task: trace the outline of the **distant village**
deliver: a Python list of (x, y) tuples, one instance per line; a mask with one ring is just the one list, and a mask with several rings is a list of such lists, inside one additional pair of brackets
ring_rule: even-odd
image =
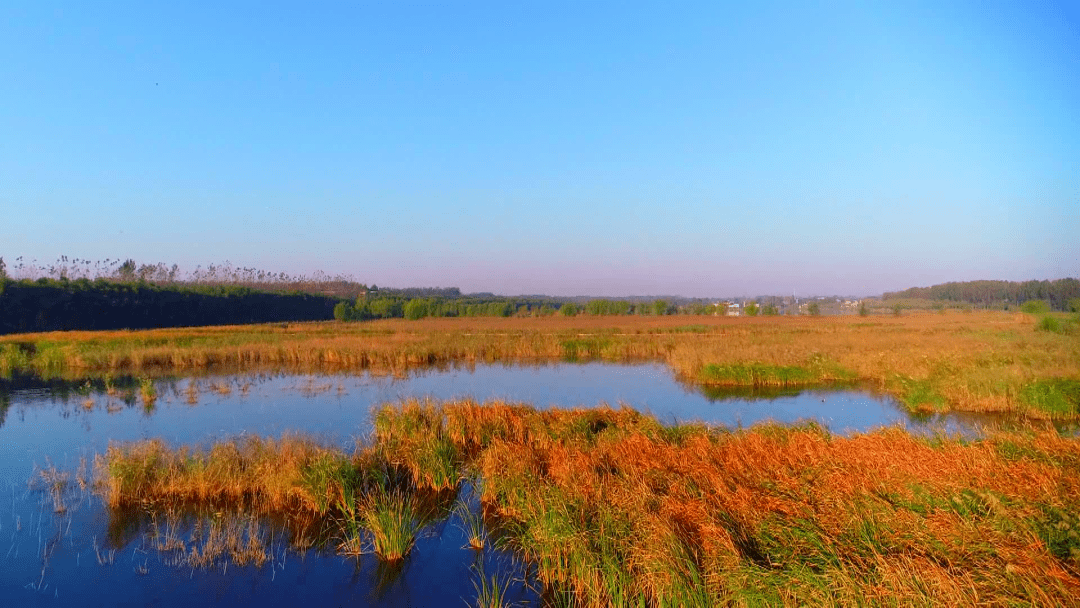
[(785, 315), (808, 315), (812, 314), (829, 315), (850, 315), (858, 314), (861, 305), (869, 300), (841, 298), (836, 296), (800, 298), (793, 296), (770, 296), (744, 299), (720, 300), (713, 303), (716, 311), (713, 315), (734, 317), (762, 315), (767, 306), (773, 307), (772, 314)]

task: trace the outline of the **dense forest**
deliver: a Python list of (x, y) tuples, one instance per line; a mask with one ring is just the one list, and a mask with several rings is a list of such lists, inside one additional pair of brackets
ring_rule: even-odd
[(0, 334), (64, 330), (141, 329), (150, 328), (331, 319), (338, 298), (326, 295), (263, 292), (244, 287), (189, 287), (161, 286), (143, 282), (127, 283), (101, 279), (55, 280), (46, 278), (16, 281), (0, 278)]
[(963, 282), (953, 282), (927, 287), (912, 288), (899, 292), (889, 292), (884, 294), (884, 299), (911, 298), (963, 302), (986, 308), (1004, 308), (1017, 307), (1030, 300), (1044, 300), (1053, 310), (1068, 311), (1080, 297), (1080, 281), (1072, 277), (1050, 281), (1033, 281), (1018, 282), (991, 280), (986, 280)]

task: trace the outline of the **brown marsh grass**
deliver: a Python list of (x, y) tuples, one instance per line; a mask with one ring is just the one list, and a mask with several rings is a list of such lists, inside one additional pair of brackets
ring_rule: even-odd
[[(337, 518), (345, 535), (350, 520), (371, 527), (368, 515), (351, 520), (342, 516), (389, 495), (409, 501), (442, 485), (445, 473), (456, 487), (465, 477), (478, 476), (484, 511), (498, 520), (495, 539), (529, 561), (549, 600), (582, 606), (838, 605), (1078, 605), (1080, 583), (1080, 441), (1049, 430), (998, 432), (979, 440), (916, 437), (899, 428), (838, 437), (817, 426), (762, 425), (734, 432), (702, 425), (666, 426), (630, 409), (538, 410), (522, 405), (462, 401), (440, 404), (411, 401), (376, 411), (377, 434), (350, 454), (297, 436), (276, 440), (245, 438), (218, 444), (204, 451), (165, 447), (159, 440), (112, 446), (98, 461), (100, 487), (111, 505), (238, 504), (259, 513), (283, 512), (309, 523), (312, 517)], [(386, 559), (403, 559), (419, 521), (396, 511), (389, 516), (407, 524), (404, 552), (386, 554)], [(449, 462), (458, 468), (437, 474)]]
[(1077, 336), (1038, 331), (1030, 314), (994, 312), (948, 313), (863, 317), (606, 317), (472, 318), (374, 321), (359, 323), (332, 322), (105, 332), (63, 332), (0, 337), (0, 374), (16, 371), (76, 377), (123, 373), (134, 375), (248, 371), (264, 369), (327, 373), (364, 371), (395, 374), (430, 365), (577, 360), (664, 362), (687, 381), (725, 385), (805, 385), (856, 381), (896, 396), (914, 410), (1014, 411), (1037, 417), (1077, 418), (1080, 405), (1080, 340)]

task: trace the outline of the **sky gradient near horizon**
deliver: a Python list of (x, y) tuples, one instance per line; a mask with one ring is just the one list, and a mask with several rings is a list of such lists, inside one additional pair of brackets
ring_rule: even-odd
[(866, 295), (951, 281), (983, 279), (1029, 280), (1080, 275), (1080, 8), (1069, 2), (730, 3), (542, 2), (383, 3), (171, 2), (61, 2), (17, 0), (0, 6), (0, 255), (47, 264), (62, 256), (175, 263), (185, 270), (222, 262), (296, 274), (343, 273), (380, 286), (450, 286), (502, 294), (746, 296), (767, 294)]

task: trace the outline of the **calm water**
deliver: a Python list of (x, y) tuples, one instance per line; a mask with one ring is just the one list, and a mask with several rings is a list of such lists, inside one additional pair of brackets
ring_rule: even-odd
[(406, 378), (359, 376), (242, 376), (161, 381), (157, 384), (158, 400), (152, 411), (146, 411), (127, 385), (114, 397), (99, 391), (60, 386), (11, 390), (0, 394), (0, 605), (228, 605), (251, 601), (266, 606), (366, 604), (388, 606), (465, 606), (475, 598), (479, 571), (519, 579), (512, 587), (518, 600), (535, 603), (535, 595), (519, 581), (527, 576), (510, 555), (489, 549), (480, 554), (463, 548), (467, 541), (455, 516), (430, 526), (400, 569), (386, 569), (369, 554), (357, 559), (338, 556), (328, 549), (297, 552), (269, 531), (273, 561), (261, 568), (224, 565), (207, 569), (173, 566), (167, 556), (151, 548), (141, 521), (117, 518), (89, 493), (72, 486), (63, 497), (67, 511), (57, 514), (49, 491), (28, 485), (36, 470), (52, 464), (74, 473), (83, 458), (91, 462), (110, 442), (160, 437), (171, 443), (206, 443), (242, 434), (276, 435), (302, 430), (346, 446), (370, 432), (369, 412), (373, 405), (412, 397), (494, 399), (529, 403), (542, 408), (624, 404), (651, 413), (666, 423), (697, 420), (735, 427), (772, 419), (781, 423), (813, 418), (837, 434), (899, 423), (918, 430), (972, 433), (995, 418), (958, 414), (928, 419), (911, 419), (893, 400), (859, 391), (812, 391), (762, 394), (710, 391), (682, 384), (663, 365), (561, 364), (531, 367), (494, 366), (421, 372)]

